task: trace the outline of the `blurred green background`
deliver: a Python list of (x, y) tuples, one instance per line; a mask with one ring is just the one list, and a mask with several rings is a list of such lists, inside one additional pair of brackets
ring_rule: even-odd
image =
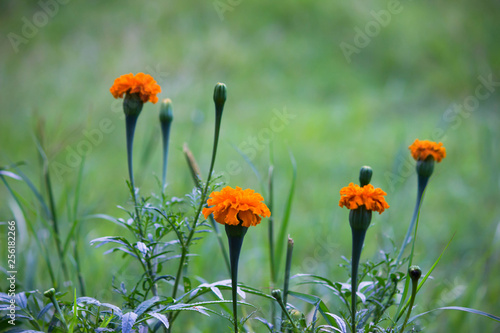
[[(193, 187), (182, 152), (182, 144), (187, 141), (206, 175), (210, 158), (214, 115), (212, 99), (213, 86), (219, 81), (228, 85), (228, 96), (223, 121), (216, 172), (225, 174), (229, 185), (261, 190), (256, 175), (234, 148), (246, 149), (260, 172), (267, 176), (271, 146), (275, 163), (277, 203), (273, 215), (280, 221), (290, 181), (289, 149), (297, 160), (298, 179), (289, 231), (296, 242), (292, 273), (314, 273), (345, 282), (348, 274), (338, 266), (342, 256), (350, 257), (350, 233), (347, 210), (338, 207), (339, 188), (357, 180), (359, 167), (370, 164), (374, 170), (373, 184), (386, 190), (390, 209), (374, 218), (361, 259), (376, 259), (380, 249), (391, 251), (391, 239), (399, 247), (410, 220), (416, 194), (416, 177), (407, 147), (417, 138), (444, 142), (448, 155), (436, 168), (424, 201), (414, 261), (426, 272), (454, 233), (454, 240), (417, 300), (416, 314), (439, 306), (454, 305), (473, 307), (499, 316), (500, 274), (500, 171), (500, 46), (498, 38), (500, 10), (499, 1), (368, 1), (291, 1), (287, 3), (257, 0), (183, 1), (4, 1), (0, 2), (0, 166), (25, 160), (22, 170), (38, 184), (40, 180), (40, 165), (33, 138), (36, 124), (43, 122), (44, 138), (59, 208), (63, 211), (77, 175), (79, 158), (86, 152), (80, 214), (104, 213), (123, 218), (119, 205), (130, 207), (125, 184), (127, 177), (124, 127), (120, 100), (115, 100), (108, 91), (115, 78), (123, 74), (143, 72), (153, 75), (163, 89), (160, 98), (172, 98), (174, 110), (168, 173), (169, 194), (181, 197)], [(134, 268), (114, 255), (102, 256), (104, 250), (91, 247), (88, 242), (96, 237), (121, 234), (124, 230), (101, 220), (86, 221), (81, 233), (82, 268), (87, 277), (88, 296), (119, 304), (120, 298), (111, 291), (111, 279), (133, 281)], [(158, 106), (147, 103), (139, 120), (135, 144), (136, 182), (144, 196), (158, 189), (154, 176), (162, 173)], [(268, 290), (267, 221), (247, 234), (240, 265), (241, 282)], [(46, 290), (51, 284), (33, 241), (19, 220), (18, 258), (22, 288)], [(433, 313), (421, 322), (428, 332), (499, 332), (499, 324), (467, 313)], [(210, 235), (195, 250), (204, 254), (191, 260), (190, 273), (212, 281), (228, 278), (214, 236)], [(227, 322), (194, 314), (184, 316), (185, 332), (206, 332), (226, 329)], [(3, 184), (0, 191), (0, 220), (13, 219), (12, 202)], [(29, 202), (35, 200), (23, 182), (8, 180)], [(62, 233), (69, 232), (63, 222)]]

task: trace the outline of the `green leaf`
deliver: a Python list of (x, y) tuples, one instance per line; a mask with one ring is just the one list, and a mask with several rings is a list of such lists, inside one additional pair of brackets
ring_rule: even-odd
[[(73, 314), (70, 326), (68, 330), (69, 333), (73, 333), (74, 328), (78, 321), (77, 316), (78, 312), (77, 301), (76, 292), (76, 288), (74, 291), (74, 299), (73, 310)], [(64, 320), (64, 318), (61, 319)]]
[(145, 301), (138, 305), (134, 311), (137, 316), (139, 316), (145, 312), (150, 308), (156, 304), (160, 299), (158, 296), (155, 296)]
[(188, 292), (192, 289), (192, 285), (190, 279), (187, 277), (183, 277), (183, 281), (184, 291), (186, 293)]
[[(424, 284), (437, 265), (440, 261), (443, 255), (451, 243), (454, 237), (455, 237), (455, 233), (445, 247), (437, 259), (427, 273), (422, 279), (419, 284), (417, 288), (417, 293)], [(400, 318), (408, 306), (409, 306), (410, 300), (409, 298), (400, 312), (401, 313), (398, 317), (398, 319)]]
[(275, 272), (278, 272), (283, 254), (287, 240), (287, 229), (291, 213), (292, 204), (295, 191), (296, 180), (297, 176), (297, 168), (296, 164), (295, 159), (291, 151), (289, 149), (289, 154), (292, 167), (292, 176), (290, 188), (288, 195), (287, 202), (285, 208), (284, 215), (276, 241), (277, 242), (275, 260), (276, 265)]
[(312, 305), (317, 306), (319, 311), (325, 320), (329, 325), (333, 325), (329, 318), (328, 318), (326, 314), (330, 312), (327, 307), (319, 297), (302, 293), (291, 291), (289, 291), (288, 294), (304, 301)]
[(90, 241), (90, 245), (94, 245), (94, 243), (100, 243), (95, 247), (98, 248), (106, 244), (111, 242), (120, 244), (125, 246), (130, 249), (134, 248), (132, 246), (125, 238), (117, 236), (105, 236), (107, 237), (103, 237), (95, 239)]
[(157, 319), (161, 322), (162, 322), (164, 326), (168, 329), (169, 327), (169, 323), (167, 317), (162, 314), (154, 312), (149, 312), (148, 314)]
[(138, 316), (137, 314), (131, 311), (122, 316), (122, 333), (131, 333), (132, 331), (132, 329)]
[(2, 175), (18, 180), (22, 180), (22, 178), (16, 174), (15, 173), (4, 170), (0, 170), (0, 175)]
[(498, 322), (500, 322), (500, 317), (478, 310), (470, 308), (455, 306), (449, 306), (447, 307), (443, 307), (434, 309), (420, 314), (413, 317), (409, 319), (408, 323), (410, 323), (419, 317), (420, 317), (431, 312), (439, 310), (455, 310), (467, 312), (487, 317)]

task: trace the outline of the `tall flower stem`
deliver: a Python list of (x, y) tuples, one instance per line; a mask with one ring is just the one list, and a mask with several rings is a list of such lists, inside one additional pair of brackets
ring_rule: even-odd
[(238, 272), (238, 268), (239, 258), (243, 241), (245, 235), (248, 230), (248, 227), (244, 227), (240, 225), (235, 226), (233, 225), (225, 225), (225, 228), (228, 239), (230, 259), (231, 268), (232, 292), (233, 314), (234, 327), (235, 333), (239, 332), (238, 331), (237, 301), (237, 292)]
[(418, 289), (418, 281), (421, 276), (422, 272), (419, 266), (411, 266), (408, 271), (408, 276), (411, 278), (412, 282), (412, 292), (409, 305), (408, 311), (401, 329), (401, 332), (404, 332), (404, 329), (410, 317)]
[(398, 265), (401, 259), (405, 249), (409, 242), (409, 240), (413, 232), (419, 213), (421, 203), (423, 199), (423, 195), (426, 187), (428, 183), (429, 178), (428, 176), (424, 176), (418, 175), (418, 186), (416, 203), (414, 209), (413, 215), (405, 237), (400, 250), (397, 258), (396, 263)]
[(351, 274), (351, 320), (352, 332), (355, 333), (356, 331), (356, 303), (357, 295), (356, 297), (357, 289), (357, 282), (359, 262), (366, 233), (366, 230), (352, 228), (352, 251)]
[(125, 118), (126, 124), (126, 135), (127, 157), (127, 162), (128, 166), (129, 178), (132, 194), (137, 221), (137, 228), (138, 226), (140, 236), (143, 237), (142, 227), (141, 226), (136, 194), (133, 169), (133, 143), (135, 130), (138, 117), (138, 114), (126, 114)]
[[(201, 177), (198, 165), (192, 153), (185, 142), (183, 149), (188, 165), (190, 169), (193, 180), (196, 186), (201, 190)], [(231, 273), (229, 257), (225, 248), (220, 230), (212, 215), (209, 216), (210, 223), (212, 227), (215, 231), (218, 243), (220, 248), (229, 274)]]
[[(181, 250), (181, 256), (172, 292), (172, 298), (175, 300), (183, 267), (189, 250), (190, 243), (194, 235), (201, 211), (206, 202), (206, 198), (214, 166), (219, 138), (222, 115), (227, 93), (225, 84), (218, 83), (214, 90), (214, 99), (216, 114), (214, 136), (214, 141), (212, 151), (212, 157), (205, 187), (201, 194), (201, 198), (199, 206), (196, 212), (190, 232)], [(172, 318), (171, 314), (170, 318)]]
[(170, 99), (165, 99), (162, 103), (160, 110), (160, 116), (159, 116), (162, 134), (163, 152), (163, 157), (162, 180), (162, 191), (164, 191), (166, 183), (167, 166), (168, 156), (170, 129), (173, 118), (172, 112), (172, 108)]

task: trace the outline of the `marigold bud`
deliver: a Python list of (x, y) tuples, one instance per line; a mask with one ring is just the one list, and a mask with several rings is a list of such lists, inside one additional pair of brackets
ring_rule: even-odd
[(56, 291), (55, 290), (54, 288), (52, 288), (48, 289), (48, 290), (44, 292), (44, 296), (50, 299), (55, 296)]
[(162, 101), (160, 108), (160, 112), (159, 117), (161, 122), (171, 122), (173, 119), (172, 106), (172, 102), (171, 100), (167, 98)]
[(409, 275), (412, 280), (417, 280), (421, 277), (422, 273), (422, 272), (419, 266), (413, 265), (409, 268), (408, 273)]
[(369, 184), (371, 180), (373, 172), (372, 168), (368, 166), (363, 166), (360, 170), (359, 180), (360, 182), (360, 186), (362, 187)]
[(213, 96), (215, 104), (218, 106), (223, 106), (227, 98), (227, 88), (225, 84), (223, 83), (217, 83), (214, 89), (214, 96)]
[(271, 294), (276, 300), (280, 301), (282, 298), (282, 293), (280, 289), (274, 289)]

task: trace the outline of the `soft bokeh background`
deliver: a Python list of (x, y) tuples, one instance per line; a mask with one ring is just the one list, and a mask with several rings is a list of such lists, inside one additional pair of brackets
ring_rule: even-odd
[[(379, 249), (392, 250), (391, 239), (399, 246), (409, 223), (416, 193), (416, 177), (407, 147), (416, 138), (443, 141), (449, 156), (437, 166), (424, 200), (415, 260), (426, 273), (454, 233), (453, 242), (417, 300), (416, 313), (445, 305), (461, 305), (499, 314), (500, 205), (500, 144), (500, 45), (498, 41), (500, 7), (498, 1), (401, 1), (397, 12), (383, 17), (383, 27), (374, 17), (391, 6), (386, 1), (312, 1), (272, 2), (259, 0), (181, 1), (61, 1), (46, 23), (40, 15), (42, 7), (37, 1), (0, 1), (0, 166), (24, 160), (23, 170), (39, 184), (40, 166), (33, 138), (36, 124), (42, 122), (59, 208), (64, 211), (66, 197), (73, 189), (82, 152), (87, 150), (81, 199), (81, 215), (100, 213), (123, 216), (117, 205), (130, 206), (126, 189), (125, 137), (120, 102), (113, 99), (108, 90), (116, 77), (129, 72), (152, 73), (162, 87), (160, 98), (170, 97), (175, 105), (168, 178), (170, 194), (181, 196), (193, 186), (182, 153), (183, 142), (188, 143), (207, 174), (213, 130), (212, 86), (218, 81), (227, 83), (228, 93), (216, 171), (229, 173), (229, 185), (261, 189), (257, 178), (233, 146), (254, 151), (253, 163), (266, 176), (271, 146), (274, 154), (277, 201), (274, 215), (280, 221), (291, 175), (288, 148), (297, 159), (298, 179), (289, 231), (296, 243), (293, 273), (315, 273), (345, 282), (348, 274), (338, 267), (342, 255), (350, 256), (350, 232), (347, 221), (348, 211), (338, 207), (339, 189), (357, 178), (360, 165), (371, 165), (374, 170), (373, 184), (388, 191), (389, 211), (374, 217), (362, 258), (376, 260)], [(117, 256), (102, 256), (103, 250), (90, 247), (89, 241), (96, 237), (124, 233), (123, 229), (99, 220), (86, 221), (81, 233), (82, 265), (89, 295), (110, 302), (121, 302), (110, 288), (112, 276), (125, 281), (133, 280), (135, 269)], [(154, 176), (161, 173), (158, 105), (146, 104), (138, 124), (135, 147), (137, 183), (144, 195), (157, 190)], [(240, 274), (243, 282), (265, 290), (268, 286), (267, 227), (252, 228), (244, 245)], [(34, 244), (19, 222), (18, 263), (23, 268), (19, 281), (25, 289), (47, 289), (51, 284)], [(499, 332), (499, 323), (464, 313), (433, 313), (422, 322), (429, 332)], [(195, 251), (204, 254), (192, 260), (191, 273), (211, 281), (228, 278), (214, 238), (210, 235)], [(200, 332), (223, 330), (227, 324), (220, 319), (184, 314), (185, 331)], [(3, 184), (0, 191), (0, 221), (12, 219), (10, 199)], [(24, 183), (9, 180), (12, 186), (29, 200), (35, 201)], [(347, 58), (341, 44), (358, 48)], [(286, 113), (291, 116), (282, 124), (274, 117)], [(38, 19), (34, 32), (23, 26)], [(11, 43), (15, 33), (20, 38), (18, 46)], [(370, 28), (368, 40), (358, 35)], [(476, 93), (489, 95), (482, 100), (474, 99)], [(103, 121), (109, 129), (104, 132), (99, 128)], [(2, 266), (7, 258), (2, 247)], [(483, 81), (494, 81), (484, 88)]]

